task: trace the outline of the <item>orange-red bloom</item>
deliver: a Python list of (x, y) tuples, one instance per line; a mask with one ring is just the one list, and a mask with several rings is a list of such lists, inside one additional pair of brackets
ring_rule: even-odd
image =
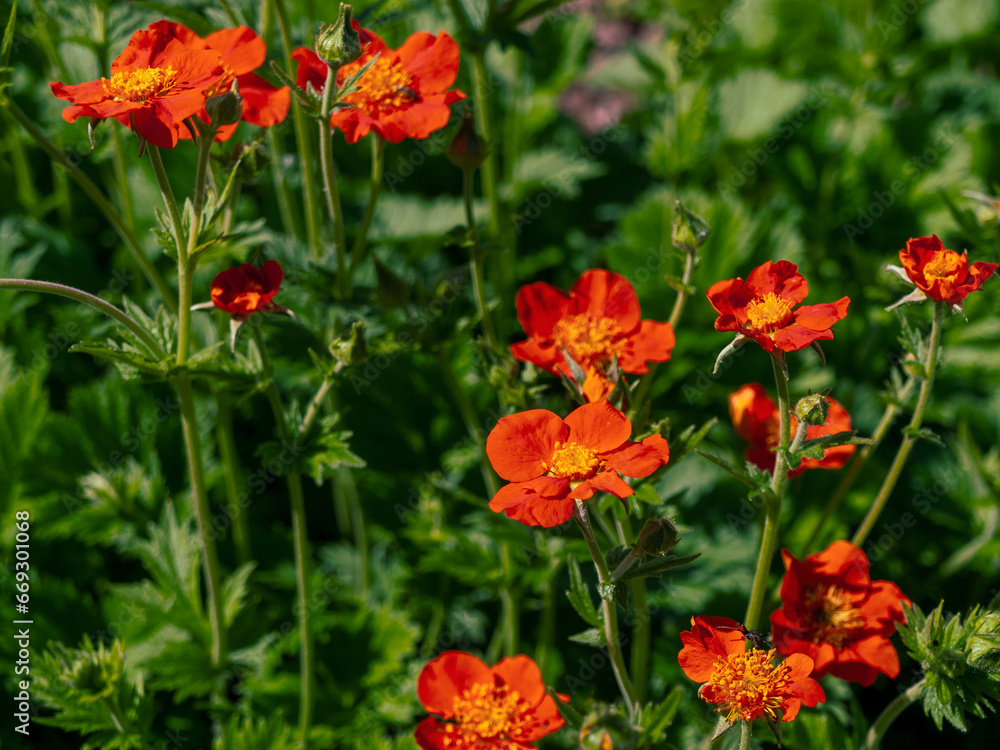
[(936, 235), (908, 239), (905, 249), (898, 251), (902, 268), (891, 265), (887, 267), (905, 281), (916, 286), (916, 290), (889, 308), (908, 302), (917, 302), (929, 299), (946, 303), (961, 310), (962, 302), (968, 294), (977, 290), (997, 269), (999, 265), (980, 261), (970, 265), (965, 251), (961, 254), (946, 248)]
[(707, 297), (719, 315), (715, 323), (716, 330), (736, 332), (754, 340), (769, 352), (776, 349), (786, 352), (802, 349), (816, 341), (833, 339), (831, 326), (845, 317), (850, 300), (846, 295), (836, 302), (795, 307), (808, 295), (808, 283), (798, 272), (796, 265), (788, 261), (767, 262), (752, 271), (745, 281), (740, 277), (715, 283), (707, 290)]
[(813, 659), (802, 653), (794, 653), (782, 662), (774, 664), (775, 650), (745, 649), (745, 639), (736, 621), (723, 617), (692, 617), (692, 630), (679, 634), (684, 645), (678, 656), (679, 665), (689, 678), (702, 684), (698, 695), (707, 702), (718, 706), (717, 711), (724, 714), (731, 724), (738, 719), (749, 721), (761, 716), (772, 723), (780, 719), (790, 721), (795, 718), (802, 704), (811, 707), (826, 700), (822, 686), (809, 676), (813, 669)]
[(906, 622), (902, 604), (910, 602), (896, 585), (887, 581), (870, 581), (868, 558), (861, 549), (846, 541), (836, 541), (825, 550), (799, 561), (786, 550), (781, 550), (786, 572), (781, 588), (782, 608), (771, 615), (774, 642), (779, 652), (787, 654), (797, 652), (808, 654), (815, 662), (813, 675), (818, 678), (828, 674), (866, 686), (873, 683), (879, 672), (893, 678), (899, 674), (900, 667), (897, 654), (889, 638), (895, 631), (897, 622)]
[[(220, 55), (226, 76), (205, 94), (209, 97), (226, 93), (235, 78), (242, 98), (242, 120), (259, 127), (268, 127), (281, 123), (287, 115), (290, 105), (290, 89), (286, 86), (277, 88), (253, 72), (264, 64), (266, 56), (266, 47), (263, 39), (247, 26), (222, 29), (203, 38), (179, 23), (163, 20), (151, 24), (148, 29), (160, 31), (179, 40), (189, 49), (202, 49), (213, 50)], [(215, 137), (216, 141), (226, 141), (235, 131), (237, 124), (221, 125)], [(203, 110), (199, 113), (203, 121), (208, 122), (210, 117)], [(186, 128), (181, 132), (181, 137), (191, 138)]]
[(65, 85), (60, 82), (49, 83), (54, 95), (74, 104), (63, 111), (64, 120), (71, 123), (81, 116), (102, 119), (113, 117), (158, 147), (171, 148), (175, 146), (182, 131), (184, 119), (200, 112), (204, 107), (207, 95), (225, 79), (226, 73), (222, 58), (216, 50), (190, 48), (173, 36), (159, 29), (135, 31), (126, 48), (111, 65), (111, 77), (76, 85)]
[[(331, 125), (342, 130), (348, 143), (354, 143), (373, 130), (390, 142), (398, 143), (407, 138), (421, 139), (446, 126), (450, 117), (450, 105), (466, 97), (460, 90), (448, 90), (456, 80), (459, 64), (459, 48), (452, 38), (442, 30), (436, 37), (426, 32), (415, 33), (397, 50), (390, 49), (379, 36), (358, 26), (356, 21), (351, 21), (363, 44), (361, 58), (338, 69), (337, 80), (339, 86), (378, 53), (379, 58), (360, 80), (356, 91), (346, 96), (342, 101), (352, 106), (336, 110), (331, 117)], [(304, 89), (308, 83), (319, 93), (325, 86), (328, 67), (312, 49), (301, 47), (293, 51), (292, 57), (298, 61), (297, 82)]]
[(634, 492), (620, 477), (646, 477), (667, 462), (669, 457), (668, 444), (661, 435), (653, 435), (640, 442), (629, 441), (632, 427), (627, 417), (604, 400), (579, 407), (563, 420), (550, 411), (537, 409), (502, 417), (487, 438), (486, 449), (490, 462), (500, 477), (510, 482), (496, 493), (488, 506), (496, 512), (504, 511), (509, 517), (530, 526), (553, 527), (566, 521), (572, 516), (575, 500), (589, 499), (596, 492), (604, 490), (623, 500)]
[[(773, 472), (775, 461), (774, 451), (779, 441), (779, 410), (759, 382), (744, 385), (729, 395), (729, 408), (731, 418), (737, 433), (751, 446), (744, 451), (746, 460), (766, 471)], [(827, 397), (829, 408), (825, 424), (817, 426), (809, 425), (806, 431), (806, 440), (852, 430), (851, 419), (845, 408), (833, 398)], [(812, 468), (840, 469), (856, 451), (856, 445), (841, 445), (825, 448), (822, 459), (804, 458), (797, 468), (789, 472), (790, 477)], [(792, 412), (790, 432), (793, 436), (798, 427), (798, 418)]]
[(540, 670), (532, 659), (524, 655), (505, 658), (491, 668), (471, 654), (449, 650), (426, 665), (418, 678), (417, 695), (424, 708), (435, 716), (424, 719), (415, 730), (416, 743), (424, 750), (532, 750), (535, 746), (530, 743), (561, 728), (565, 722), (558, 713), (556, 702), (547, 694)]
[[(639, 301), (632, 286), (623, 276), (604, 270), (588, 270), (581, 275), (568, 294), (543, 282), (526, 285), (519, 290), (516, 301), (519, 319), (529, 339), (511, 346), (512, 355), (520, 361), (531, 362), (552, 374), (559, 372), (571, 379), (573, 374), (563, 355), (564, 350), (588, 375), (606, 383), (603, 374), (616, 356), (622, 372), (639, 374), (648, 372), (647, 361), (661, 362), (669, 359), (675, 343), (674, 333), (670, 324), (641, 319)], [(598, 388), (594, 391), (584, 388), (589, 400), (600, 400), (611, 389)]]
[(285, 311), (273, 302), (283, 279), (283, 270), (277, 261), (269, 260), (260, 269), (245, 263), (238, 267), (231, 268), (219, 273), (212, 282), (211, 296), (212, 302), (217, 308), (234, 315), (244, 317), (252, 313)]

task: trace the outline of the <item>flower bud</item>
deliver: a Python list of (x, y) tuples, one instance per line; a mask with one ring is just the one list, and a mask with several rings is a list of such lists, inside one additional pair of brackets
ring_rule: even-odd
[(234, 79), (230, 89), (225, 93), (209, 98), (205, 105), (205, 109), (210, 119), (212, 125), (216, 127), (239, 123), (242, 117), (242, 101), (237, 80)]
[(655, 517), (647, 521), (641, 530), (635, 546), (636, 552), (644, 556), (660, 555), (666, 553), (677, 544), (677, 529), (671, 521), (665, 518)]
[(474, 114), (465, 109), (462, 118), (462, 124), (446, 150), (446, 155), (452, 163), (464, 170), (475, 170), (484, 162), (490, 151), (489, 146), (476, 131)]
[(610, 706), (598, 703), (593, 710), (584, 720), (578, 738), (580, 746), (586, 750), (634, 750), (638, 743), (638, 735), (637, 730), (617, 706)]
[(821, 393), (817, 394), (811, 394), (800, 399), (795, 406), (794, 413), (799, 420), (810, 426), (821, 426), (826, 423), (829, 407), (829, 403), (825, 394)]
[(360, 321), (354, 323), (348, 334), (335, 340), (329, 347), (332, 355), (345, 366), (355, 366), (365, 361), (369, 357), (364, 330), (364, 323)]
[(332, 24), (323, 25), (315, 39), (315, 49), (320, 58), (331, 67), (336, 69), (355, 61), (361, 56), (362, 47), (358, 31), (354, 29), (352, 22), (353, 7), (341, 2), (338, 19)]
[(675, 247), (688, 253), (693, 253), (707, 241), (710, 231), (707, 221), (699, 215), (688, 209), (678, 200), (675, 204), (675, 216), (672, 229), (672, 241)]

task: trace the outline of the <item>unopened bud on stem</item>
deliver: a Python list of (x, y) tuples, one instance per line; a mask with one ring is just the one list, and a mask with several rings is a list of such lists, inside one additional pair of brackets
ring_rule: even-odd
[(353, 7), (341, 2), (338, 19), (332, 24), (323, 25), (315, 39), (315, 48), (319, 57), (331, 67), (336, 69), (355, 61), (361, 56), (362, 49), (359, 34), (354, 28), (352, 22)]

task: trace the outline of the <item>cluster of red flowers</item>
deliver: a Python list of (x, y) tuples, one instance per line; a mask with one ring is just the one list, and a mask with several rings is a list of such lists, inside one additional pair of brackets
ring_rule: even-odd
[[(290, 93), (287, 87), (276, 88), (253, 72), (263, 64), (266, 52), (263, 40), (251, 29), (243, 26), (220, 30), (203, 39), (185, 26), (167, 21), (159, 21), (133, 34), (126, 48), (111, 65), (111, 77), (76, 85), (54, 82), (50, 85), (54, 95), (73, 104), (62, 113), (66, 121), (75, 122), (78, 117), (113, 118), (132, 129), (153, 145), (164, 148), (175, 147), (179, 139), (192, 137), (184, 120), (196, 116), (206, 123), (211, 121), (205, 107), (210, 98), (227, 92), (235, 80), (242, 98), (242, 120), (260, 126), (272, 126), (284, 120), (290, 106)], [(236, 125), (222, 125), (217, 129), (216, 138), (223, 141), (232, 135)]]

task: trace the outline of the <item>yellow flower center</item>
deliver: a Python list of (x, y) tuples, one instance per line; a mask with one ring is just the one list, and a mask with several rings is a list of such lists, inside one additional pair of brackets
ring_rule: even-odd
[(585, 367), (593, 362), (607, 362), (612, 359), (617, 349), (617, 343), (623, 333), (616, 320), (607, 317), (595, 318), (588, 314), (563, 317), (555, 325), (551, 334), (554, 342), (558, 347), (565, 348), (576, 362)]
[(444, 747), (459, 750), (483, 750), (508, 747), (506, 742), (512, 734), (525, 727), (531, 720), (527, 703), (517, 692), (504, 685), (496, 686), (483, 683), (478, 683), (467, 689), (454, 700), (455, 723), (444, 724)]
[(574, 443), (557, 443), (552, 457), (546, 466), (549, 476), (568, 478), (571, 482), (585, 480), (595, 475), (600, 467), (601, 463), (595, 452), (584, 446)]
[(726, 711), (726, 718), (731, 724), (738, 718), (749, 720), (760, 710), (773, 722), (780, 718), (779, 710), (786, 694), (789, 669), (785, 664), (773, 665), (775, 650), (764, 651), (753, 649), (745, 653), (717, 657), (715, 670), (708, 684), (718, 696), (723, 698), (718, 711)]
[(176, 72), (173, 68), (169, 66), (165, 68), (149, 68), (129, 70), (114, 74), (111, 78), (101, 78), (102, 85), (109, 96), (118, 101), (141, 102), (166, 93), (174, 85)]
[(755, 299), (748, 304), (746, 311), (749, 324), (756, 331), (769, 334), (774, 332), (788, 324), (792, 318), (791, 310), (794, 304), (792, 300), (783, 299), (773, 292), (768, 292), (764, 297)]
[[(388, 59), (384, 50), (380, 57), (358, 82), (356, 91), (344, 97), (342, 101), (363, 109), (375, 109), (382, 113), (388, 113), (419, 101), (420, 97), (413, 87), (415, 83), (414, 77), (398, 63)], [(362, 59), (343, 68), (343, 79), (353, 75), (369, 58)]]
[(954, 276), (960, 268), (960, 255), (952, 251), (945, 250), (935, 254), (934, 258), (924, 266), (924, 277), (942, 278), (946, 278)]
[(819, 643), (824, 642), (829, 643), (839, 650), (851, 636), (851, 632), (864, 626), (864, 618), (847, 593), (839, 587), (816, 584), (806, 591), (804, 599), (805, 609), (804, 622), (811, 631), (813, 642)]

